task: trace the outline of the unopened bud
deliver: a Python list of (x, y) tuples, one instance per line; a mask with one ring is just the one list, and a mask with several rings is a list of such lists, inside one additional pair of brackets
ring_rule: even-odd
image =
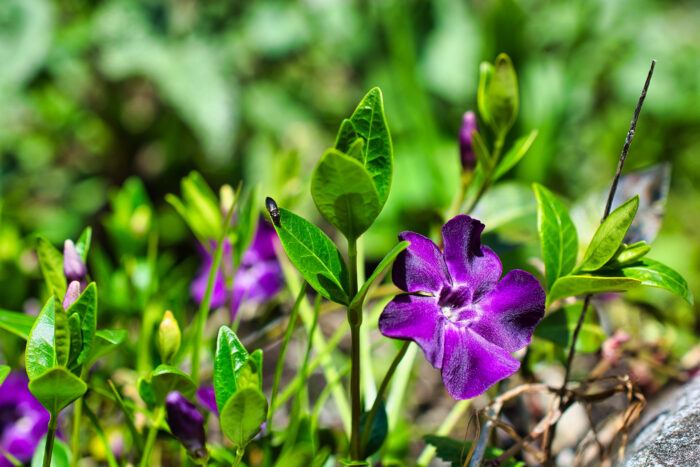
[(75, 280), (70, 283), (68, 287), (62, 303), (64, 310), (68, 310), (69, 307), (76, 301), (77, 301), (81, 294), (81, 283)]
[(235, 200), (235, 193), (232, 187), (227, 184), (223, 184), (220, 189), (220, 208), (224, 216), (226, 216), (233, 205)]
[(174, 437), (178, 439), (187, 450), (190, 455), (196, 459), (204, 459), (207, 457), (206, 442), (206, 437), (204, 429), (204, 419), (194, 404), (177, 391), (173, 391), (168, 394), (166, 398), (166, 409), (168, 425)]
[(167, 364), (178, 351), (181, 343), (181, 332), (177, 322), (171, 311), (166, 311), (160, 324), (158, 332), (158, 347), (162, 361)]
[(476, 116), (473, 111), (469, 111), (464, 114), (459, 134), (459, 142), (461, 161), (462, 167), (464, 171), (472, 171), (475, 167), (477, 163), (477, 160), (473, 145), (473, 133), (478, 131)]
[(64, 243), (63, 262), (64, 274), (68, 281), (77, 281), (81, 282), (85, 281), (87, 274), (87, 269), (74, 244), (71, 240), (66, 240)]

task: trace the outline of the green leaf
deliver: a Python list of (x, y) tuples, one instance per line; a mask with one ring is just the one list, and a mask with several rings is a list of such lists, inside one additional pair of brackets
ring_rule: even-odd
[[(471, 448), (472, 441), (462, 441), (443, 436), (433, 435), (426, 435), (422, 437), (426, 443), (435, 447), (437, 456), (441, 459), (449, 463), (454, 467), (462, 467)], [(487, 446), (484, 456), (484, 460), (494, 459), (503, 454), (503, 450), (491, 446)], [(501, 465), (505, 467), (524, 467), (525, 463), (516, 461), (512, 459), (507, 459)]]
[(409, 246), (411, 242), (405, 241), (400, 242), (389, 251), (377, 266), (371, 275), (364, 283), (351, 303), (350, 308), (357, 308), (361, 307), (372, 284), (382, 273), (396, 258), (399, 254)]
[(70, 354), (70, 348), (71, 334), (70, 327), (68, 323), (68, 315), (58, 300), (56, 300), (55, 303), (54, 326), (54, 340), (53, 345), (56, 358), (56, 365), (64, 367), (68, 365)]
[(388, 197), (392, 179), (393, 167), (393, 148), (388, 126), (385, 116), (382, 94), (380, 89), (375, 87), (366, 94), (350, 118), (357, 134), (365, 140), (365, 147), (363, 164), (372, 178), (379, 196), (380, 206), (384, 205)]
[(86, 365), (89, 367), (97, 360), (115, 349), (124, 342), (127, 336), (127, 332), (124, 330), (97, 330), (95, 334), (91, 351), (86, 361)]
[(139, 395), (148, 408), (153, 408), (157, 403), (153, 388), (149, 381), (142, 377), (140, 377), (137, 382), (137, 390)]
[(87, 257), (91, 243), (92, 235), (92, 228), (89, 226), (84, 229), (75, 246), (76, 250), (84, 262), (87, 262)]
[(226, 326), (222, 326), (219, 330), (215, 355), (213, 380), (215, 392), (215, 396), (218, 410), (221, 412), (228, 401), (238, 388), (237, 383), (238, 375), (241, 370), (249, 359), (249, 354), (234, 332)]
[(25, 340), (27, 340), (32, 327), (37, 318), (23, 313), (0, 309), (0, 328), (13, 334)]
[(0, 387), (10, 372), (10, 367), (5, 365), (0, 365)]
[[(51, 467), (70, 467), (72, 458), (69, 446), (59, 439), (55, 439), (50, 463)], [(42, 467), (44, 459), (46, 439), (45, 435), (37, 445), (34, 451), (31, 463), (31, 467)]]
[(40, 235), (37, 239), (37, 251), (41, 270), (50, 294), (55, 294), (61, 298), (66, 294), (67, 284), (63, 269), (63, 255), (47, 240)]
[(68, 361), (68, 368), (72, 369), (77, 366), (76, 362), (82, 348), (82, 332), (80, 328), (80, 316), (76, 313), (68, 316), (68, 322), (70, 334), (70, 353)]
[[(546, 316), (539, 324), (535, 330), (534, 336), (553, 342), (564, 348), (568, 349), (583, 306), (579, 303), (567, 305), (553, 312)], [(583, 323), (576, 341), (576, 352), (591, 353), (597, 352), (607, 336), (603, 330), (595, 321), (595, 310), (588, 309)]]
[(237, 374), (236, 381), (237, 390), (241, 390), (250, 387), (260, 390), (262, 390), (262, 376), (261, 372), (262, 368), (261, 364), (262, 360), (262, 349), (258, 349), (252, 353), (244, 365)]
[(694, 299), (687, 282), (678, 272), (654, 259), (644, 258), (637, 262), (626, 266), (614, 273), (621, 274), (626, 277), (639, 280), (642, 285), (661, 288), (671, 292), (685, 299), (689, 304), (693, 305)]
[(25, 365), (28, 377), (31, 380), (38, 377), (54, 366), (56, 362), (56, 355), (54, 349), (54, 330), (56, 299), (52, 296), (45, 305), (33, 325), (28, 336), (25, 354)]
[(283, 452), (274, 464), (275, 467), (306, 467), (313, 466), (314, 457), (312, 445), (308, 443), (304, 443), (302, 444), (297, 444), (286, 452)]
[(79, 378), (63, 367), (53, 367), (39, 376), (31, 379), (28, 387), (30, 391), (36, 398), (49, 412), (53, 416), (57, 416), (65, 407), (84, 394), (87, 390), (87, 385)]
[(220, 418), (221, 429), (224, 434), (233, 444), (239, 448), (244, 448), (247, 444), (260, 430), (267, 417), (268, 404), (266, 398), (258, 389), (251, 388), (247, 388), (237, 392), (230, 398), (221, 411)]
[(640, 280), (624, 277), (616, 277), (593, 275), (570, 275), (559, 278), (553, 285), (547, 296), (547, 305), (559, 299), (574, 296), (584, 295), (593, 293), (629, 290), (641, 284)]
[(167, 396), (171, 391), (177, 391), (189, 398), (193, 397), (197, 389), (196, 385), (188, 375), (176, 368), (168, 365), (160, 364), (151, 374), (150, 383), (155, 399), (156, 405), (163, 405)]
[(614, 256), (621, 244), (627, 231), (631, 225), (639, 205), (639, 196), (637, 195), (625, 202), (612, 212), (599, 226), (592, 239), (581, 263), (576, 270), (585, 271), (596, 271), (602, 267)]
[(82, 347), (76, 362), (77, 365), (81, 365), (89, 355), (92, 348), (96, 330), (96, 325), (97, 305), (98, 301), (96, 284), (92, 281), (86, 288), (75, 302), (68, 308), (67, 313), (71, 315), (75, 314), (79, 315), (82, 334)]
[[(351, 120), (347, 119), (344, 119), (341, 124), (336, 137), (334, 148), (343, 153), (349, 154), (351, 146), (355, 143), (359, 136)], [(364, 157), (360, 156), (358, 160), (362, 163), (364, 163)]]
[[(380, 449), (387, 435), (388, 429), (388, 421), (385, 407), (383, 401), (382, 401), (372, 421), (372, 424), (366, 446), (362, 446), (363, 457), (369, 457)], [(362, 435), (368, 414), (366, 411), (360, 416), (360, 439)]]
[(166, 196), (166, 200), (170, 203), (183, 218), (197, 238), (202, 241), (219, 238), (223, 222), (223, 218), (216, 195), (214, 193), (201, 175), (195, 171), (191, 171), (188, 176), (183, 178), (181, 182), (181, 189), (182, 201), (173, 195)]
[(381, 210), (379, 196), (370, 175), (360, 162), (334, 149), (330, 149), (324, 153), (313, 172), (311, 180), (311, 194), (316, 205), (323, 216), (350, 240), (355, 240), (371, 226)]
[(346, 291), (348, 286), (348, 273), (347, 266), (343, 257), (331, 240), (317, 227), (301, 217), (283, 208), (279, 208), (279, 225), (274, 224), (283, 247), (290, 260), (311, 286), (329, 300), (345, 305), (349, 303), (348, 295)]
[(473, 146), (476, 157), (478, 163), (482, 165), (483, 169), (487, 174), (491, 172), (494, 167), (495, 163), (493, 157), (486, 146), (484, 141), (482, 137), (478, 132), (475, 131), (472, 133), (473, 137)]
[(483, 119), (494, 131), (498, 136), (503, 137), (512, 126), (517, 116), (519, 104), (517, 77), (510, 58), (506, 54), (502, 53), (497, 57), (494, 65), (482, 65), (482, 69), (478, 93), (478, 106)]
[(538, 231), (545, 270), (546, 282), (550, 291), (557, 279), (571, 272), (575, 264), (578, 248), (577, 232), (566, 208), (550, 191), (540, 184), (533, 184), (534, 189), (538, 204)]
[(259, 185), (256, 184), (252, 189), (248, 190), (242, 195), (240, 195), (241, 200), (237, 202), (236, 210), (237, 224), (235, 231), (236, 235), (232, 250), (233, 260), (233, 267), (238, 268), (243, 254), (248, 247), (256, 231), (258, 225), (259, 213)]
[(604, 267), (606, 269), (618, 269), (639, 260), (647, 254), (651, 250), (651, 246), (647, 245), (645, 241), (641, 241), (630, 245), (622, 244), (613, 257)]
[(518, 139), (517, 139), (513, 145), (500, 162), (497, 167), (492, 178), (493, 182), (499, 179), (504, 175), (520, 161), (531, 147), (538, 134), (538, 130), (534, 130), (529, 134)]

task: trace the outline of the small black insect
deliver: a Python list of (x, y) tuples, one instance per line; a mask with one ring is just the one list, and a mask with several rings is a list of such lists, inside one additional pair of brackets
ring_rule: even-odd
[(275, 201), (271, 197), (267, 197), (265, 201), (267, 209), (270, 215), (275, 226), (280, 227), (280, 214), (279, 209)]

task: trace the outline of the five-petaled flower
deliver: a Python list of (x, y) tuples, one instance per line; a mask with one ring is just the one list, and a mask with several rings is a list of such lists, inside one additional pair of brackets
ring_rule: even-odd
[(481, 394), (498, 381), (510, 376), (519, 369), (520, 362), (509, 354), (524, 347), (530, 342), (532, 333), (544, 314), (545, 294), (537, 279), (527, 272), (520, 270), (512, 270), (501, 279), (502, 267), (499, 257), (489, 248), (481, 245), (482, 223), (465, 215), (458, 215), (443, 226), (444, 255), (433, 241), (415, 232), (402, 232), (398, 238), (412, 243), (398, 256), (393, 268), (393, 282), (406, 293), (397, 295), (384, 309), (379, 320), (379, 330), (387, 337), (414, 341), (422, 348), (428, 361), (437, 369), (441, 369), (444, 383), (449, 393), (456, 399), (468, 399)]

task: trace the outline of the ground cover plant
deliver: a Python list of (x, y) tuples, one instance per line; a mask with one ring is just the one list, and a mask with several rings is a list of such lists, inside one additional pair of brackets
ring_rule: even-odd
[[(207, 20), (195, 25), (186, 7), (163, 24), (161, 7), (117, 1), (61, 13), (78, 19), (59, 36), (69, 54), (49, 53), (45, 71), (32, 78), (26, 103), (0, 70), (0, 103), (15, 111), (23, 125), (0, 131), (0, 285), (0, 465), (228, 465), (239, 466), (422, 465), (592, 465), (622, 461), (629, 436), (648, 399), (668, 382), (685, 382), (699, 368), (691, 272), (686, 281), (692, 242), (682, 252), (658, 241), (671, 181), (671, 163), (649, 164), (645, 157), (659, 128), (645, 127), (649, 98), (664, 65), (643, 63), (625, 76), (624, 85), (633, 90), (605, 120), (611, 128), (562, 113), (583, 134), (595, 126), (616, 151), (599, 151), (607, 169), (592, 173), (585, 160), (567, 164), (556, 154), (580, 151), (554, 141), (555, 113), (533, 125), (538, 106), (532, 86), (548, 68), (518, 68), (497, 40), (487, 51), (490, 59), (468, 70), (475, 78), (458, 107), (454, 82), (431, 71), (424, 77), (440, 95), (451, 130), (448, 143), (441, 143), (418, 79), (402, 68), (412, 54), (395, 41), (415, 34), (399, 6), (378, 14), (400, 75), (386, 93), (384, 71), (367, 72), (367, 89), (346, 91), (332, 112), (317, 116), (333, 133), (325, 137), (301, 123), (290, 131), (280, 121), (304, 121), (322, 96), (299, 94), (299, 106), (283, 106), (282, 91), (321, 60), (288, 38), (300, 19), (293, 7), (249, 7), (250, 28), (237, 37), (217, 21), (217, 9), (198, 11)], [(60, 93), (80, 86), (91, 81), (95, 102), (117, 95), (112, 79), (129, 89), (121, 117), (135, 126), (125, 133), (113, 132), (112, 103), (97, 117)], [(235, 115), (234, 90), (222, 84), (220, 67), (247, 62), (251, 68), (269, 66), (290, 81), (260, 84), (239, 68), (234, 75), (249, 96), (241, 122)], [(128, 151), (143, 132), (158, 134), (157, 142), (134, 151), (132, 171), (115, 156), (98, 169), (84, 154)], [(42, 167), (40, 155), (55, 151), (78, 160), (69, 170), (86, 176), (84, 183)], [(81, 39), (90, 29), (100, 64), (83, 68)], [(10, 16), (42, 19), (42, 1), (8, 9)], [(511, 2), (502, 2), (487, 17), (495, 29), (514, 14)], [(188, 100), (174, 77), (204, 82), (198, 98)], [(84, 128), (71, 146), (45, 136), (77, 126)], [(246, 150), (243, 169), (224, 163), (235, 142)], [(274, 69), (286, 53), (296, 55), (301, 71)], [(208, 41), (230, 41), (233, 58), (215, 54)], [(435, 7), (436, 22), (449, 23), (450, 2)], [(151, 109), (154, 82), (168, 111)], [(71, 192), (67, 209), (50, 196), (51, 190)], [(118, 181), (107, 196), (101, 184), (112, 176)], [(433, 37), (429, 52), (439, 55), (441, 41)], [(125, 28), (142, 38), (140, 44), (123, 35)], [(169, 110), (183, 113), (183, 121), (168, 119)], [(174, 162), (162, 154), (188, 154)], [(241, 141), (228, 132), (235, 121)]]

